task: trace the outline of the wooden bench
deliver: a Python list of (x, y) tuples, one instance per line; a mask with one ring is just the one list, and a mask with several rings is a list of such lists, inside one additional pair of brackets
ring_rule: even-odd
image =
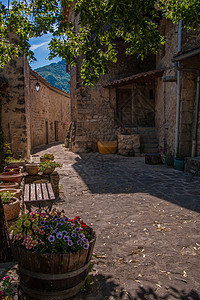
[(46, 206), (49, 208), (49, 212), (51, 210), (55, 197), (52, 187), (51, 183), (47, 182), (48, 183), (35, 183), (25, 184), (24, 189), (24, 196), (23, 194), (24, 203), (29, 211), (31, 211), (31, 206), (35, 206), (40, 208), (39, 209)]

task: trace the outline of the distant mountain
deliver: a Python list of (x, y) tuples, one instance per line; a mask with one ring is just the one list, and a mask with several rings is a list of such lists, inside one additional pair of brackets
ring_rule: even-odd
[(66, 70), (65, 60), (63, 60), (57, 63), (53, 63), (49, 65), (35, 69), (34, 71), (35, 71), (44, 78), (53, 86), (58, 88), (66, 92), (70, 93), (70, 87), (68, 82), (70, 79), (70, 74), (67, 73)]

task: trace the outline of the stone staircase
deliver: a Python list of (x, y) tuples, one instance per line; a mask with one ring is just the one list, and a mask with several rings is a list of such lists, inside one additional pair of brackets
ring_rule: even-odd
[(156, 134), (155, 127), (138, 127), (137, 130), (137, 132), (140, 136), (140, 145), (141, 153), (158, 153), (158, 140)]

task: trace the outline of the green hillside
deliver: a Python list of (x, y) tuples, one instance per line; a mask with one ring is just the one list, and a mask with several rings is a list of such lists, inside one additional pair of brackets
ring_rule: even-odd
[(35, 71), (44, 78), (53, 86), (58, 88), (66, 92), (70, 93), (70, 87), (68, 82), (70, 79), (70, 73), (69, 75), (66, 71), (65, 60), (63, 60), (57, 63), (53, 63), (49, 65), (35, 69), (34, 71)]

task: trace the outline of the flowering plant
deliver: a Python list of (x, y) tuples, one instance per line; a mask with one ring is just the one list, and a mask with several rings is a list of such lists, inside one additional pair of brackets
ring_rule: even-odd
[(48, 169), (59, 167), (60, 169), (62, 166), (63, 165), (54, 161), (50, 161), (52, 160), (49, 161), (41, 162), (39, 166), (39, 170), (43, 172), (44, 171)]
[(5, 276), (4, 278), (3, 276), (3, 280), (0, 287), (0, 300), (12, 300), (12, 298), (10, 297), (12, 293), (12, 289), (11, 284), (12, 286), (11, 278), (9, 276)]
[(54, 160), (54, 155), (50, 153), (46, 153), (40, 157), (44, 158), (49, 159), (51, 160)]
[(93, 238), (93, 234), (92, 229), (87, 226), (83, 221), (81, 221), (79, 215), (73, 219), (69, 219), (63, 215), (56, 214), (52, 213), (32, 212), (31, 213), (25, 214), (18, 218), (14, 226), (10, 227), (13, 232), (13, 240), (14, 244), (22, 246), (28, 250), (32, 250), (37, 251), (41, 253), (60, 253), (75, 252), (80, 249), (89, 249), (89, 241)]
[(0, 192), (1, 199), (3, 204), (7, 204), (13, 201), (14, 194), (9, 191), (5, 191), (7, 192)]

